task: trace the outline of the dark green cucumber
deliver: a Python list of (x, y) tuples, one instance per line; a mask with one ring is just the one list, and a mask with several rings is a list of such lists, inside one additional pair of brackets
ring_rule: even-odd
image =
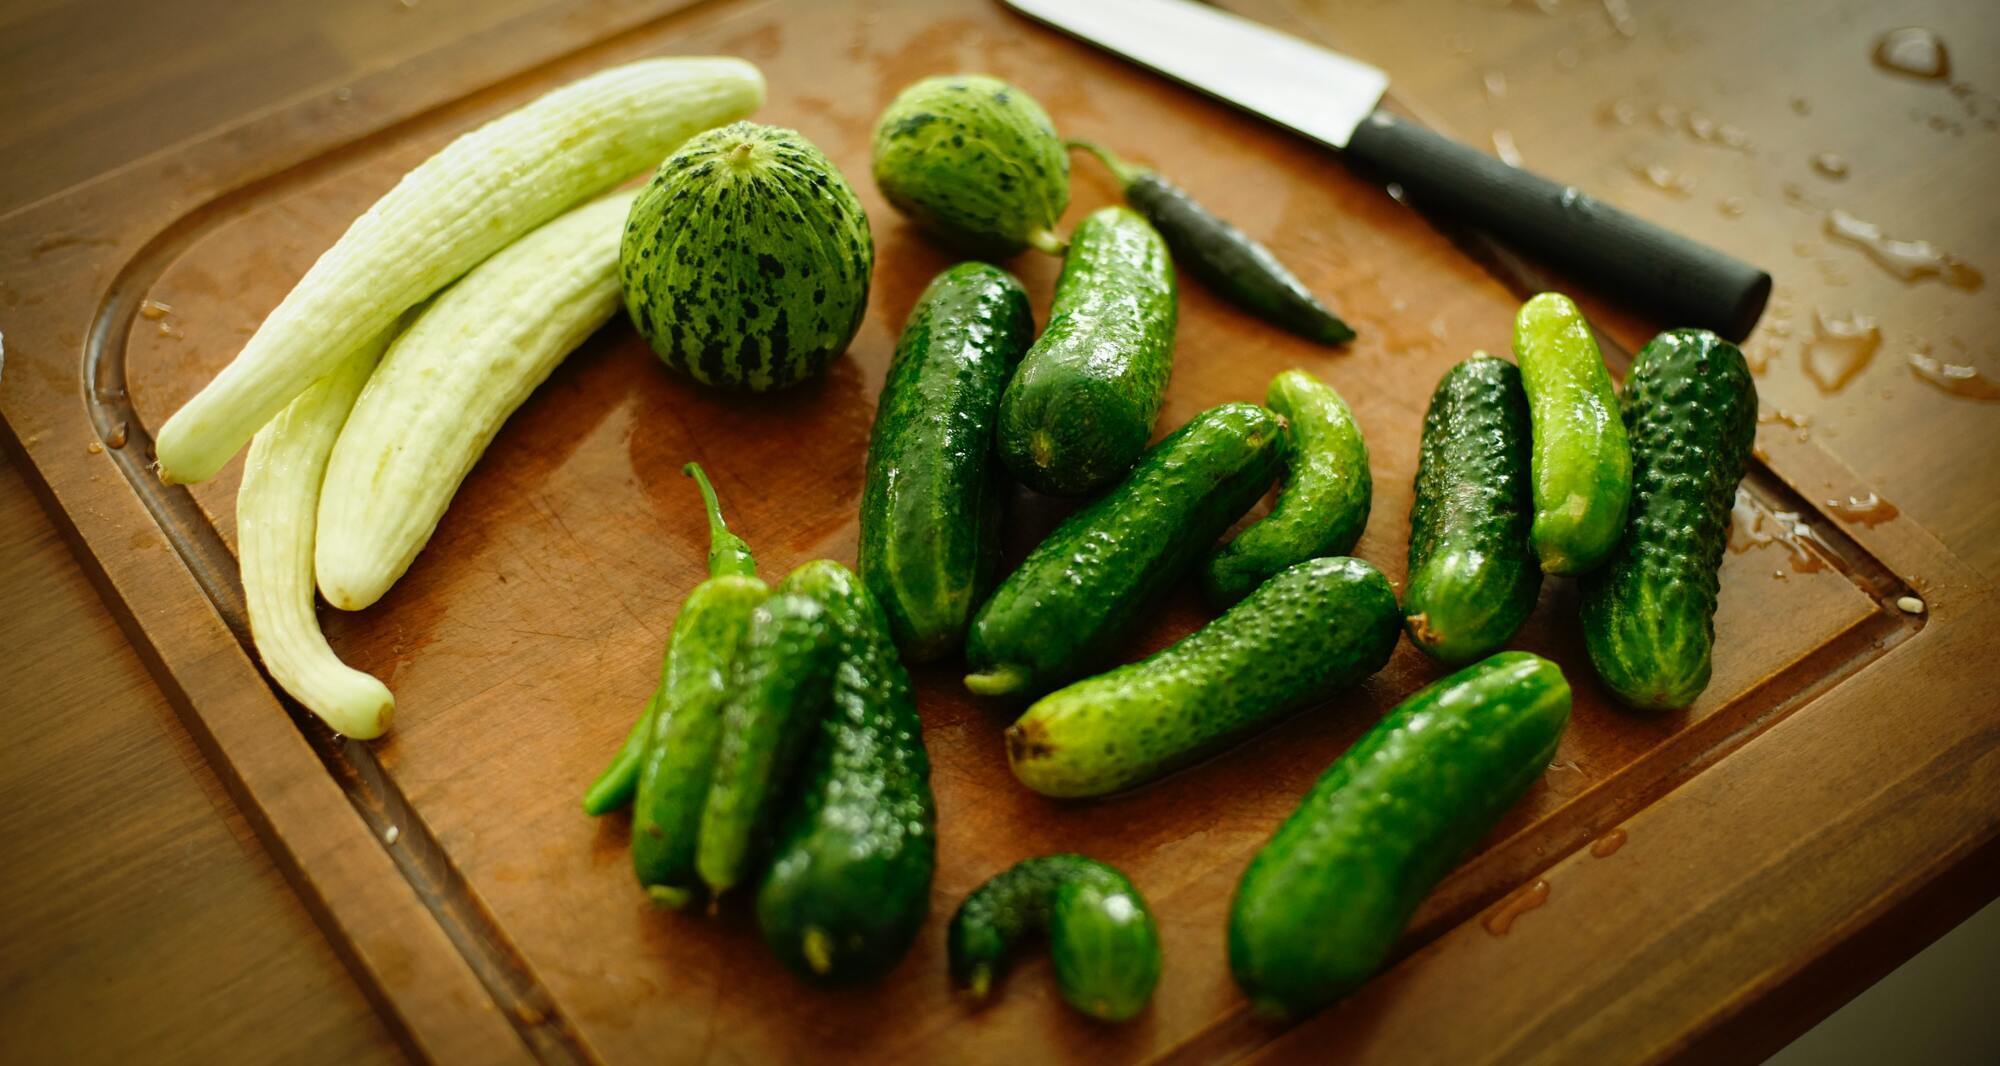
[(829, 710), (806, 758), (798, 802), (786, 819), (757, 896), (757, 917), (765, 943), (791, 969), (812, 979), (849, 982), (879, 976), (905, 955), (925, 919), (936, 860), (936, 815), (920, 721), (909, 676), (898, 659), (883, 613), (854, 573), (825, 560), (805, 564), (786, 578), (780, 590), (817, 600), (835, 624), (839, 657)]
[(1059, 798), (1100, 795), (1144, 782), (1186, 764), (1292, 712), (1321, 701), (1383, 668), (1399, 638), (1400, 620), (1395, 596), (1385, 577), (1370, 564), (1353, 558), (1320, 558), (1300, 563), (1271, 578), (1229, 611), (1181, 641), (1148, 658), (1068, 686), (1037, 701), (1007, 732), (1009, 761), (1017, 778), (1034, 791)]
[(1526, 652), (1503, 652), (1427, 686), (1397, 706), (1328, 769), (1248, 866), (1233, 901), (1229, 933), (1232, 974), (1261, 1014), (1295, 1017), (1317, 1009), (1352, 991), (1383, 964), (1419, 903), (1546, 769), (1569, 717), (1570, 689), (1556, 665)]
[(1586, 319), (1572, 301), (1558, 293), (1542, 293), (1528, 300), (1518, 312), (1514, 329), (1514, 347), (1531, 413), (1534, 514), (1531, 541), (1545, 573), (1578, 575), (1596, 568), (1610, 555), (1625, 527), (1625, 514), (1631, 489), (1632, 458), (1615, 388)]
[(1738, 347), (1705, 330), (1676, 330), (1659, 335), (1639, 353), (1628, 376), (1623, 409), (1634, 456), (1634, 490), (1626, 531), (1608, 564), (1583, 582), (1581, 608), (1587, 650), (1600, 679), (1625, 703), (1640, 709), (1676, 709), (1691, 705), (1710, 680), (1719, 567), (1726, 547), (1734, 495), (1748, 465), (1756, 427), (1757, 398), (1753, 379)]
[(967, 896), (954, 915), (947, 935), (950, 976), (976, 999), (985, 999), (1013, 951), (1033, 934), (1047, 930), (1062, 997), (1075, 1008), (1101, 1020), (1122, 1021), (1139, 1014), (1149, 1000), (1161, 973), (1161, 954), (1156, 925), (1145, 900), (1128, 879), (1111, 866), (1073, 853), (1029, 858), (992, 877)]
[(998, 441), (1001, 456), (1018, 479), (1039, 492), (1067, 496), (1087, 495), (1117, 481), (1145, 449), (1162, 403), (1172, 364), (1177, 308), (1174, 272), (1166, 244), (1152, 226), (1131, 210), (1117, 206), (1100, 209), (1082, 220), (1072, 235), (1045, 330), (1023, 358), (1002, 399)]
[(720, 896), (741, 878), (754, 845), (770, 831), (772, 820), (804, 747), (825, 714), (837, 645), (831, 620), (817, 601), (780, 592), (756, 608), (730, 670), (729, 692), (722, 719), (722, 733), (698, 832), (697, 870), (712, 894)]
[(980, 695), (1036, 694), (1068, 681), (1103, 659), (1169, 585), (1180, 579), (1221, 534), (1264, 493), (1281, 462), (1282, 420), (1262, 407), (1242, 403), (1221, 405), (1197, 415), (1145, 454), (1123, 482), (1067, 519), (1006, 578), (976, 615), (966, 642), (967, 688)]
[(948, 269), (932, 281), (910, 313), (881, 394), (872, 431), (860, 518), (859, 574), (886, 614), (899, 648), (914, 662), (935, 659), (958, 649), (974, 609), (991, 588), (998, 559), (999, 523), (1007, 481), (992, 446), (1002, 390), (1034, 334), (1027, 294), (1013, 275), (985, 263), (967, 262)]
[(1481, 353), (1453, 367), (1438, 384), (1425, 419), (1413, 505), (1404, 610), (1408, 632), (1416, 645), (1444, 663), (1463, 663), (1491, 653), (1512, 637), (1534, 608), (1542, 577), (1530, 547), (1530, 420), (1518, 370), (1511, 364)]
[(1309, 558), (1345, 555), (1358, 543), (1368, 519), (1373, 494), (1368, 451), (1358, 423), (1337, 391), (1298, 369), (1280, 373), (1269, 385), (1265, 405), (1287, 420), (1289, 435), (1284, 482), (1273, 510), (1211, 556), (1204, 569), (1204, 589), (1212, 605), (1221, 608), (1233, 604), (1274, 574)]

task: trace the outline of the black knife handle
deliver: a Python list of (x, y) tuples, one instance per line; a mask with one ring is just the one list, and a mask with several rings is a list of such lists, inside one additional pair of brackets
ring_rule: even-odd
[(1768, 300), (1773, 282), (1767, 273), (1725, 254), (1580, 193), (1380, 110), (1361, 122), (1343, 155), (1370, 168), (1385, 180), (1401, 184), (1423, 207), (1434, 208), (1500, 237), (1512, 246), (1583, 277), (1608, 295), (1637, 304), (1665, 317), (1665, 325), (1706, 327), (1735, 342), (1751, 332)]

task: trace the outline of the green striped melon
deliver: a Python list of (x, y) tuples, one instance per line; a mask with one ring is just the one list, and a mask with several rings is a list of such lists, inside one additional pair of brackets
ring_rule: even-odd
[(878, 119), (873, 142), (873, 177), (888, 202), (942, 242), (973, 255), (996, 258), (1012, 255), (1027, 245), (1060, 255), (1062, 242), (1053, 229), (1069, 202), (1069, 159), (1048, 115), (1026, 92), (986, 75), (964, 74), (926, 78), (905, 88)]
[(867, 218), (850, 185), (824, 154), (794, 130), (739, 122), (695, 136), (665, 161), (631, 207), (620, 250), (620, 271), (626, 306), (635, 326), (667, 365), (707, 385), (760, 392), (785, 388), (817, 375), (848, 346), (866, 310), (874, 248)]

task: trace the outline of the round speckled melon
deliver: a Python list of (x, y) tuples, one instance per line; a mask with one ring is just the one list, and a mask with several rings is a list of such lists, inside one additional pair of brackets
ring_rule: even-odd
[(1046, 112), (1030, 96), (1010, 84), (984, 75), (952, 75), (927, 78), (908, 86), (880, 116), (873, 140), (873, 175), (886, 200), (935, 237), (970, 254), (991, 258), (1009, 256), (1028, 246), (1059, 254), (1063, 243), (1052, 230), (1069, 201), (1069, 157)]
[(693, 137), (665, 161), (631, 207), (620, 251), (620, 277), (631, 320), (665, 363), (707, 385), (761, 392), (785, 388), (820, 373), (849, 344), (865, 313), (874, 249), (866, 215), (847, 181), (822, 152), (795, 131), (740, 121)]

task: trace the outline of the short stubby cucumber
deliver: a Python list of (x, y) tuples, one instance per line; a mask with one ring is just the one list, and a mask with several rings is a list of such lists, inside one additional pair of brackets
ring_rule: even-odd
[(855, 575), (837, 563), (821, 560), (801, 566), (785, 579), (779, 590), (813, 598), (825, 608), (837, 631), (838, 658), (829, 710), (807, 756), (798, 801), (782, 827), (756, 899), (757, 919), (766, 945), (793, 971), (816, 980), (843, 982), (879, 977), (907, 953), (925, 919), (936, 862), (936, 809), (913, 687), (896, 653), (883, 613)]
[(1569, 718), (1571, 689), (1554, 663), (1524, 652), (1503, 652), (1433, 683), (1399, 704), (1328, 769), (1248, 866), (1233, 900), (1228, 939), (1231, 971), (1260, 1014), (1296, 1017), (1325, 1006), (1356, 988), (1384, 963), (1419, 903), (1545, 771)]
[(667, 365), (705, 384), (759, 392), (785, 388), (815, 376), (847, 348), (866, 310), (874, 253), (868, 218), (844, 176), (817, 148), (793, 130), (740, 122), (696, 136), (666, 160), (632, 205), (619, 256), (626, 308), (637, 328)]
[(1211, 603), (1218, 608), (1233, 604), (1277, 572), (1308, 558), (1345, 555), (1358, 543), (1368, 519), (1373, 494), (1368, 449), (1354, 415), (1336, 390), (1296, 368), (1279, 374), (1269, 385), (1265, 405), (1287, 420), (1289, 435), (1284, 482), (1272, 511), (1211, 556), (1204, 569), (1204, 589)]
[(1586, 647), (1598, 675), (1621, 701), (1640, 709), (1677, 709), (1691, 705), (1710, 681), (1720, 566), (1727, 543), (1734, 494), (1748, 466), (1756, 428), (1757, 399), (1754, 381), (1739, 348), (1705, 330), (1675, 330), (1659, 335), (1640, 351), (1628, 376), (1624, 407), (1634, 455), (1634, 492), (1626, 532), (1610, 562), (1583, 582), (1581, 608)]
[(879, 117), (873, 140), (873, 175), (887, 202), (935, 237), (971, 255), (1005, 258), (1028, 246), (1060, 254), (1062, 242), (1052, 230), (1069, 202), (1069, 159), (1046, 112), (1026, 92), (995, 78), (974, 74), (928, 77), (905, 88)]
[(1586, 319), (1572, 301), (1558, 293), (1542, 293), (1528, 300), (1518, 312), (1514, 329), (1514, 347), (1531, 414), (1533, 443), (1532, 466), (1534, 508), (1532, 543), (1545, 573), (1581, 575), (1606, 560), (1622, 533), (1631, 486), (1632, 458), (1614, 386)]
[(1197, 415), (1145, 454), (1123, 482), (1064, 521), (1003, 581), (976, 616), (966, 639), (967, 688), (980, 695), (1038, 694), (1068, 681), (1100, 662), (1132, 629), (1165, 589), (1181, 578), (1225, 530), (1257, 501), (1275, 478), (1281, 459), (1282, 421), (1257, 405), (1236, 403), (1216, 407)]
[(1322, 701), (1384, 667), (1401, 635), (1396, 598), (1385, 577), (1370, 564), (1354, 558), (1321, 558), (1299, 563), (1270, 579), (1227, 612), (1179, 642), (1146, 659), (1070, 685), (1038, 700), (1005, 734), (1013, 774), (1031, 790), (1055, 797), (1096, 796), (1140, 784), (1195, 760), (1290, 713)]
[(1144, 451), (1163, 401), (1171, 370), (1177, 317), (1176, 287), (1172, 263), (1163, 239), (1143, 218), (1125, 207), (1106, 207), (1086, 217), (1073, 234), (1051, 306), (1049, 323), (1021, 362), (1001, 401), (999, 452), (1014, 475), (1035, 491), (1064, 496), (1088, 495), (1118, 480)]
[(985, 263), (967, 262), (948, 269), (931, 282), (910, 313), (880, 396), (872, 432), (860, 516), (858, 572), (886, 613), (900, 649), (911, 661), (929, 661), (958, 650), (973, 610), (991, 589), (997, 567), (1003, 498), (1010, 487), (992, 445), (1002, 390), (1034, 334), (1027, 294), (1013, 275)]
[(1156, 925), (1144, 898), (1124, 875), (1109, 865), (1075, 854), (1055, 854), (1026, 859), (989, 879), (967, 896), (954, 915), (948, 932), (948, 963), (952, 979), (977, 999), (985, 999), (1013, 953), (1029, 936), (1047, 931), (1061, 994), (1074, 1008), (1105, 1021), (1124, 1021), (1138, 1014), (1149, 1001), (1161, 973), (1161, 952)]
[(1529, 542), (1531, 505), (1529, 412), (1516, 367), (1481, 353), (1455, 366), (1440, 381), (1425, 418), (1413, 503), (1404, 613), (1411, 640), (1421, 649), (1446, 663), (1462, 663), (1487, 655), (1509, 641), (1534, 608), (1542, 579)]

